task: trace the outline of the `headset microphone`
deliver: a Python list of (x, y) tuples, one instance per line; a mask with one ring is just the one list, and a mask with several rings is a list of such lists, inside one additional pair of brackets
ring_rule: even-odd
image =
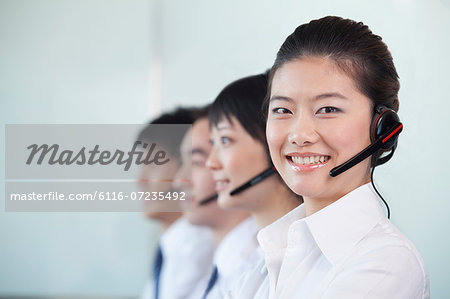
[(358, 154), (346, 162), (334, 168), (330, 171), (330, 175), (333, 177), (337, 176), (372, 155), (380, 149), (384, 149), (384, 145), (390, 140), (399, 134), (403, 129), (403, 124), (398, 122), (398, 125), (394, 127), (376, 141), (364, 149)]
[[(397, 145), (398, 140), (398, 136), (402, 130), (403, 126), (399, 119), (397, 113), (393, 110), (383, 105), (377, 105), (374, 109), (374, 113), (371, 124), (370, 131), (371, 144), (358, 154), (346, 162), (332, 169), (329, 174), (334, 177), (347, 170), (372, 155), (371, 165), (372, 169), (376, 166), (384, 164), (392, 157)], [(386, 152), (390, 153), (382, 157), (381, 155)]]
[[(377, 105), (374, 110), (374, 114), (372, 120), (370, 128), (370, 134), (371, 144), (358, 154), (346, 162), (332, 169), (329, 174), (334, 177), (349, 169), (365, 159), (372, 155), (371, 162), (371, 167), (370, 180), (373, 188), (377, 194), (386, 206), (387, 210), (387, 218), (390, 219), (390, 211), (389, 206), (377, 189), (374, 183), (373, 178), (374, 170), (376, 166), (386, 163), (394, 154), (397, 144), (399, 135), (403, 129), (403, 125), (400, 121), (397, 113), (393, 110), (383, 105)], [(383, 156), (384, 152), (389, 154)]]
[(217, 192), (216, 194), (214, 194), (202, 200), (197, 204), (200, 206), (202, 206), (207, 204), (215, 200), (217, 200), (218, 196)]
[(268, 177), (276, 173), (276, 170), (274, 166), (270, 167), (254, 177), (242, 185), (235, 189), (230, 192), (230, 196), (233, 196), (245, 190), (258, 183), (262, 181)]
[[(395, 137), (399, 135), (403, 128), (403, 124), (399, 122), (387, 132), (380, 137), (373, 143), (367, 147), (362, 151), (346, 162), (334, 168), (329, 172), (330, 176), (335, 177), (345, 171), (359, 163), (381, 149), (389, 149), (390, 146), (388, 146), (391, 140), (395, 139)], [(389, 157), (390, 157), (394, 150), (394, 147)]]
[[(268, 168), (239, 187), (235, 189), (230, 192), (230, 196), (233, 196), (241, 192), (258, 183), (275, 173), (276, 173), (275, 167), (271, 166), (273, 167)], [(217, 192), (216, 194), (215, 194), (200, 201), (198, 205), (201, 206), (205, 205), (215, 200), (217, 200), (218, 196)]]

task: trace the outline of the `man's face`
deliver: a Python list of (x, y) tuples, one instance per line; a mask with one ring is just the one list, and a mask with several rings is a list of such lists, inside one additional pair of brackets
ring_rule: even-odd
[[(180, 164), (179, 158), (175, 155), (170, 155), (170, 161), (162, 165), (151, 164), (147, 165), (143, 164), (139, 176), (139, 186), (141, 191), (144, 192), (144, 198), (152, 198), (154, 193), (152, 192), (167, 194), (173, 192), (172, 182), (175, 176)], [(174, 217), (174, 213), (182, 214), (178, 212), (164, 212), (164, 210), (171, 210), (173, 206), (171, 201), (170, 205), (170, 209), (167, 201), (152, 200), (144, 201), (145, 205), (144, 209), (146, 217), (156, 220), (165, 222), (166, 220), (169, 221)], [(166, 149), (162, 149), (166, 152), (169, 153)], [(148, 153), (144, 153), (145, 156)]]
[(186, 193), (186, 198), (185, 215), (192, 224), (213, 226), (220, 216), (223, 211), (218, 206), (216, 201), (214, 201), (202, 206), (198, 205), (201, 201), (215, 194), (215, 183), (210, 170), (206, 165), (206, 161), (211, 150), (211, 145), (209, 141), (209, 124), (208, 119), (204, 118), (196, 121), (193, 125), (192, 129), (187, 132), (184, 138), (180, 149), (182, 164), (176, 176), (176, 187), (181, 191)]

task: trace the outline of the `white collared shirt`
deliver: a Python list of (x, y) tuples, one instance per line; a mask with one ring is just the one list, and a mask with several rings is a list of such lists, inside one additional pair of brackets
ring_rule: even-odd
[[(160, 276), (159, 299), (184, 299), (189, 297), (195, 289), (198, 282), (209, 273), (215, 248), (211, 231), (207, 228), (190, 224), (186, 219), (180, 218), (169, 227), (162, 235), (160, 239), (160, 244), (163, 255), (163, 262)], [(147, 282), (140, 299), (149, 299), (154, 298), (154, 283), (152, 278)]]
[(378, 198), (369, 183), (354, 190), (337, 201), (308, 217), (305, 217), (304, 205), (300, 206), (259, 232), (258, 239), (265, 255), (265, 265), (261, 263), (245, 274), (233, 292), (227, 298), (397, 298), (429, 298), (429, 278), (421, 256), (412, 243), (385, 217)]
[[(253, 218), (249, 217), (238, 225), (226, 235), (219, 245), (214, 256), (214, 264), (218, 269), (218, 277), (216, 282), (207, 297), (208, 299), (217, 298), (223, 298), (227, 292), (235, 286), (241, 274), (248, 270), (262, 257), (256, 237), (258, 230), (258, 226)], [(202, 290), (205, 290), (210, 274), (203, 282)], [(210, 275), (212, 270), (211, 266)]]

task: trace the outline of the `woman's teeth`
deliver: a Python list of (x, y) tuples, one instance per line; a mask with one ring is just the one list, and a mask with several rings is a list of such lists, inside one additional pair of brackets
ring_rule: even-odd
[(295, 163), (300, 165), (319, 164), (324, 162), (328, 160), (329, 158), (329, 156), (313, 156), (305, 157), (291, 156), (291, 160)]
[(217, 188), (221, 188), (227, 185), (228, 184), (228, 180), (219, 180), (221, 181), (216, 181), (216, 186)]

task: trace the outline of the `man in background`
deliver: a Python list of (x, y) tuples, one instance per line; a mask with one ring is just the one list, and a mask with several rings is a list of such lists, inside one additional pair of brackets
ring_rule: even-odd
[[(163, 231), (159, 240), (155, 256), (153, 261), (151, 274), (153, 278), (148, 280), (141, 296), (142, 299), (163, 299), (188, 298), (199, 280), (209, 273), (214, 249), (214, 245), (210, 231), (206, 228), (190, 224), (183, 216), (181, 208), (174, 212), (172, 204), (177, 201), (170, 202), (170, 206), (165, 205), (164, 201), (155, 201), (151, 200), (146, 202), (145, 214), (148, 218), (156, 221), (161, 224)], [(145, 192), (161, 192), (173, 195), (172, 183), (180, 164), (179, 155), (180, 143), (187, 128), (182, 126), (175, 127), (176, 124), (193, 124), (193, 109), (178, 108), (174, 111), (166, 113), (155, 119), (139, 134), (139, 141), (150, 143), (155, 143), (165, 151), (170, 158), (170, 162), (163, 165), (143, 165), (141, 171), (139, 179), (140, 189)]]

